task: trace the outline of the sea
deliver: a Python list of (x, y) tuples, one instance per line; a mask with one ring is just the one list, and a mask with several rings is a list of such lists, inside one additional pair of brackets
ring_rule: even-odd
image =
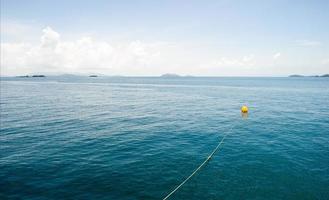
[[(329, 78), (311, 77), (281, 78), (257, 77), (253, 78), (231, 77), (104, 77), (49, 76), (24, 78), (12, 77), (1, 77), (0, 114), (0, 199), (44, 200), (49, 199), (78, 199), (137, 200), (162, 199), (172, 191), (203, 162), (226, 135), (225, 140), (209, 162), (168, 199), (180, 199), (197, 200), (204, 199), (229, 200), (244, 199), (325, 200), (329, 199)], [(240, 110), (243, 105), (249, 106), (249, 114), (242, 115)]]

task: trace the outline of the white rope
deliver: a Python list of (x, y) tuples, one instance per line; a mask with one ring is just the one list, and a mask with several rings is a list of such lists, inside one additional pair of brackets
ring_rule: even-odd
[(192, 174), (189, 176), (180, 184), (164, 198), (162, 199), (165, 200), (166, 200), (172, 195), (181, 187), (191, 178), (207, 163), (218, 150), (221, 145), (225, 139), (228, 134), (229, 136), (229, 134), (233, 128), (235, 126), (232, 126), (229, 131), (225, 134), (219, 143), (216, 147), (212, 152), (200, 166), (194, 170)]

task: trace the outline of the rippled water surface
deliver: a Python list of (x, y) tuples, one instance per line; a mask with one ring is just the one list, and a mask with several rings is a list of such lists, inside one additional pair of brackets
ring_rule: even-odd
[[(165, 196), (200, 164), (216, 146), (221, 138), (232, 128), (221, 149), (206, 166), (174, 195), (173, 199), (329, 199), (329, 79), (325, 78), (134, 78), (107, 77), (85, 78), (45, 77), (47, 78), (2, 78), (1, 83), (0, 184), (0, 199), (161, 199)], [(246, 103), (250, 110), (248, 118), (242, 118), (239, 108)]]

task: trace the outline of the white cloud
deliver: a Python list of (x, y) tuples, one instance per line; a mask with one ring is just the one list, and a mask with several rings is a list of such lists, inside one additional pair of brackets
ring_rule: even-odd
[(297, 44), (295, 45), (299, 46), (308, 47), (319, 46), (322, 44), (318, 41), (306, 40), (298, 40), (294, 42)]
[(275, 60), (279, 58), (281, 55), (281, 53), (279, 51), (277, 54), (276, 52), (273, 56), (274, 61)]
[(43, 33), (44, 33), (41, 38), (41, 45), (46, 48), (48, 47), (51, 48), (55, 48), (56, 46), (60, 41), (60, 35), (49, 27), (45, 27), (47, 28), (43, 29)]
[(9, 42), (1, 44), (1, 75), (19, 75), (39, 73), (48, 74), (60, 74), (65, 73), (84, 74), (97, 73), (111, 75), (159, 75), (165, 73), (172, 73), (198, 75), (213, 75), (213, 69), (210, 65), (217, 67), (220, 66), (221, 72), (217, 75), (227, 75), (226, 70), (230, 73), (235, 73), (231, 71), (232, 66), (242, 68), (254, 65), (254, 55), (247, 55), (236, 58), (236, 56), (222, 57), (216, 60), (215, 64), (210, 62), (213, 58), (209, 56), (207, 51), (195, 50), (178, 43), (154, 42), (145, 42), (137, 40), (133, 41), (119, 41), (113, 44), (103, 40), (98, 40), (92, 37), (81, 37), (75, 40), (63, 40), (60, 34), (50, 27), (46, 27), (42, 31), (39, 42), (33, 44), (29, 43)]
[(36, 73), (90, 73), (95, 72), (108, 74), (124, 72), (122, 69), (134, 71), (138, 71), (138, 67), (149, 65), (155, 61), (159, 55), (159, 49), (166, 44), (162, 43), (144, 43), (140, 41), (135, 41), (113, 45), (105, 41), (97, 41), (90, 37), (83, 37), (75, 41), (62, 41), (60, 35), (50, 27), (45, 27), (39, 44), (15, 43), (1, 43), (1, 75), (16, 75), (19, 73), (25, 74)]
[[(97, 73), (111, 75), (159, 75), (165, 73), (173, 73), (193, 75), (214, 76), (261, 75), (288, 74), (295, 73), (296, 69), (296, 62), (304, 63), (304, 59), (292, 59), (287, 61), (288, 55), (285, 61), (280, 59), (281, 63), (274, 61), (282, 56), (280, 52), (274, 54), (268, 53), (262, 51), (257, 53), (257, 57), (252, 54), (246, 54), (238, 48), (231, 51), (221, 47), (214, 49), (208, 47), (197, 47), (193, 46), (193, 42), (189, 43), (171, 43), (159, 41), (149, 42), (134, 40), (130, 41), (124, 40), (113, 40), (113, 43), (108, 40), (97, 37), (88, 37), (84, 36), (78, 37), (73, 33), (69, 40), (66, 34), (62, 36), (50, 27), (47, 27), (37, 34), (33, 31), (29, 32), (27, 28), (25, 36), (21, 36), (14, 37), (1, 43), (1, 70), (0, 75), (19, 75), (40, 73), (49, 74), (60, 74), (65, 73), (84, 74)], [(323, 60), (320, 71), (327, 71), (328, 60)], [(11, 31), (6, 29), (7, 38), (11, 36)], [(319, 59), (315, 61), (319, 63)], [(3, 36), (3, 29), (1, 33)]]

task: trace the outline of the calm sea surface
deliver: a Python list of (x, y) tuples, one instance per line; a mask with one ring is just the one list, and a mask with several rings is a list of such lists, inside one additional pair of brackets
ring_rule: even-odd
[[(222, 200), (245, 199), (329, 199), (329, 78), (139, 78), (101, 77), (95, 78), (47, 77), (45, 78), (1, 78), (0, 175), (0, 199), (121, 199), (125, 200), (144, 199), (162, 199), (194, 170), (202, 162), (216, 146), (223, 136), (232, 128), (220, 150), (202, 170), (173, 195), (171, 199), (218, 199)], [(249, 105), (250, 114), (246, 119), (241, 116), (240, 108), (243, 104)]]

